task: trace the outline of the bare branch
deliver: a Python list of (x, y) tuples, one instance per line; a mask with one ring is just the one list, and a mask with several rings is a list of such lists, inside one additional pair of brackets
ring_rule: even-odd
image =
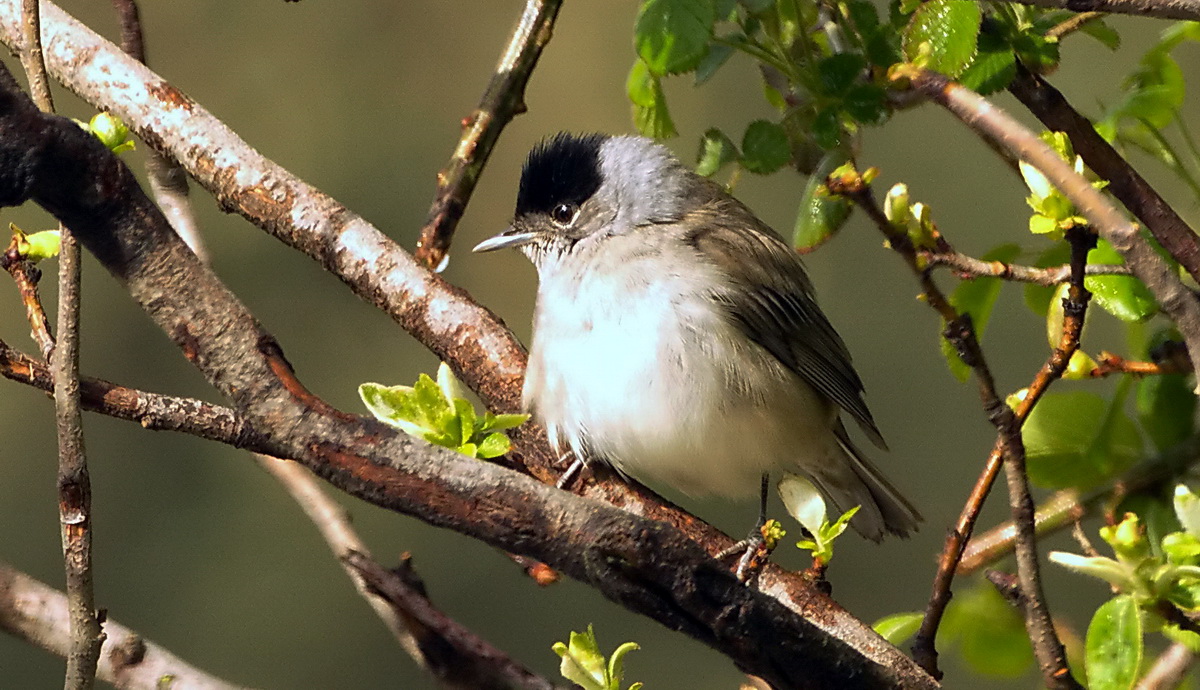
[[(71, 646), (67, 658), (64, 686), (67, 690), (87, 690), (93, 686), (103, 637), (100, 621), (95, 607), (91, 551), (91, 492), (82, 425), (79, 388), (80, 300), (81, 285), (80, 248), (68, 228), (60, 226), (60, 247), (58, 259), (58, 340), (52, 355), (58, 448), (57, 483), (60, 525), (71, 634)], [(22, 0), (23, 49), (20, 55), (28, 77), (34, 101), (43, 112), (54, 113), (54, 105), (49, 89), (42, 46), (39, 0)]]
[[(101, 680), (126, 690), (162, 690), (165, 680), (169, 679), (168, 687), (192, 690), (237, 690), (241, 687), (210, 675), (192, 666), (156, 644), (143, 638), (116, 621), (105, 620), (107, 635), (99, 660), (97, 675)], [(64, 594), (0, 562), (0, 629), (58, 656), (66, 657), (72, 647), (67, 598)]]
[(38, 288), (41, 272), (33, 263), (20, 257), (16, 244), (15, 237), (4, 255), (0, 257), (0, 263), (12, 276), (22, 300), (31, 330), (31, 337), (38, 346), (44, 359), (50, 360), (55, 344), (50, 325), (41, 300)]
[[(0, 158), (13, 164), (0, 168), (0, 205), (34, 200), (75, 230), (78, 237), (217, 389), (230, 398), (260, 435), (272, 455), (299, 460), (324, 480), (362, 499), (548, 563), (631, 609), (715, 647), (742, 668), (780, 687), (845, 687), (847, 682), (868, 687), (936, 687), (936, 683), (897, 650), (798, 577), (771, 567), (764, 570), (758, 590), (743, 587), (725, 565), (712, 561), (706, 548), (726, 546), (732, 540), (685, 516), (702, 538), (693, 540), (671, 525), (563, 492), (496, 465), (479, 461), (412, 439), (371, 419), (338, 411), (310, 393), (296, 377), (274, 338), (186, 247), (138, 187), (129, 170), (92, 137), (67, 120), (44, 115), (32, 108), (7, 74), (0, 71)], [(454, 302), (437, 305), (442, 312), (452, 308)], [(662, 513), (681, 515), (664, 505)]]
[[(996, 261), (985, 261), (954, 251), (942, 251), (918, 250), (918, 254), (930, 266), (945, 266), (965, 277), (994, 277), (1006, 280), (1029, 283), (1048, 287), (1068, 282), (1071, 275), (1071, 268), (1069, 264), (1046, 268), (1039, 268)], [(1090, 264), (1085, 267), (1085, 275), (1091, 276), (1104, 275), (1129, 275), (1129, 267), (1122, 265)]]
[(1200, 3), (1195, 0), (1004, 0), (1006, 1), (1054, 9), (1062, 9), (1078, 12), (1096, 12), (1126, 14), (1167, 19), (1200, 20)]
[(417, 579), (406, 559), (398, 571), (389, 571), (363, 554), (351, 552), (342, 557), (347, 567), (366, 583), (370, 591), (381, 596), (394, 608), (393, 615), (410, 620), (414, 629), (418, 630), (421, 649), (430, 669), (445, 687), (472, 690), (480, 688), (543, 690), (551, 690), (555, 685), (533, 673), (481, 638), (434, 607), (424, 594), (422, 583)]
[(1135, 687), (1135, 690), (1169, 690), (1180, 687), (1185, 677), (1195, 661), (1195, 654), (1184, 644), (1176, 642), (1169, 646), (1154, 662)]
[(447, 259), (452, 235), (489, 157), (502, 131), (515, 115), (525, 112), (524, 94), (526, 85), (543, 49), (550, 40), (554, 23), (562, 0), (527, 0), (524, 10), (502, 55), (478, 107), (463, 122), (463, 134), (449, 163), (438, 173), (436, 194), (413, 255), (427, 267), (439, 270)]

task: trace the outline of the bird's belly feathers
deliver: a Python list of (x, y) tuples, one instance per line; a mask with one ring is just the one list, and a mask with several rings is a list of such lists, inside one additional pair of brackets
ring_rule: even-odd
[(544, 322), (541, 304), (525, 385), (526, 404), (546, 427), (553, 442), (611, 464), (638, 479), (664, 482), (688, 493), (744, 496), (757, 492), (762, 472), (812, 461), (819, 462), (830, 434), (828, 405), (765, 350), (738, 334), (718, 305), (700, 294), (684, 298), (688, 286), (661, 281), (635, 287), (639, 294), (588, 295), (582, 300), (560, 292), (543, 292), (538, 299), (569, 299), (573, 304), (556, 304), (554, 324)]

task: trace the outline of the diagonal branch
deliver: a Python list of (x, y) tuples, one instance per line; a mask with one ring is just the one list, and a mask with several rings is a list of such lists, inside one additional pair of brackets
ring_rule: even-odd
[(1175, 257), (1194, 279), (1200, 281), (1200, 238), (1165, 200), (1095, 129), (1092, 123), (1072, 107), (1061, 93), (1041, 77), (1032, 73), (1018, 63), (1017, 75), (1008, 88), (1049, 130), (1066, 132), (1075, 151), (1100, 178), (1109, 182), (1106, 191), (1110, 192), (1136, 217), (1142, 222), (1160, 244)]
[(1200, 3), (1196, 0), (1004, 0), (1006, 1), (1053, 9), (1062, 9), (1078, 12), (1097, 12), (1125, 14), (1166, 19), (1200, 20)]
[[(159, 690), (167, 686), (199, 690), (237, 690), (242, 687), (212, 676), (180, 659), (168, 651), (113, 620), (106, 620), (105, 627), (108, 635), (99, 658), (97, 677), (124, 690)], [(66, 657), (71, 647), (67, 596), (0, 561), (0, 629), (58, 656)]]
[[(745, 587), (701, 546), (671, 525), (563, 492), (496, 465), (480, 462), (408, 437), (369, 419), (338, 411), (310, 393), (296, 377), (276, 341), (178, 238), (123, 164), (70, 121), (38, 113), (16, 87), (10, 75), (0, 71), (0, 159), (11, 164), (0, 168), (0, 206), (34, 200), (76, 231), (78, 238), (217, 389), (230, 399), (260, 435), (271, 454), (297, 460), (340, 489), (375, 504), (548, 563), (625, 606), (714, 647), (744, 669), (780, 687), (845, 687), (847, 681), (866, 687), (937, 687), (909, 659), (798, 577), (768, 568), (757, 591)], [(729, 539), (704, 526), (704, 541), (727, 546)]]
[(533, 69), (550, 37), (562, 0), (527, 0), (524, 10), (502, 55), (479, 105), (463, 122), (464, 132), (449, 163), (438, 173), (436, 194), (417, 244), (415, 258), (429, 268), (440, 270), (447, 259), (452, 235), (489, 157), (502, 131), (515, 116), (525, 112), (524, 91)]

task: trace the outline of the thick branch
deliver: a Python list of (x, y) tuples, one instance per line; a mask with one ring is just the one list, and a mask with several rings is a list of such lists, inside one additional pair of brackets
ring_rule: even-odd
[[(0, 170), (0, 204), (11, 205), (33, 199), (71, 227), (87, 247), (219, 391), (231, 399), (276, 456), (294, 458), (336, 486), (367, 501), (479, 539), (497, 547), (537, 558), (592, 586), (619, 603), (706, 643), (732, 658), (738, 666), (781, 687), (936, 687), (936, 683), (862, 624), (798, 578), (767, 568), (757, 590), (747, 588), (700, 546), (671, 525), (559, 491), (511, 471), (422, 443), (369, 419), (337, 411), (307, 391), (294, 374), (274, 339), (176, 236), (124, 166), (91, 137), (69, 121), (36, 112), (9, 78), (0, 78), (0, 159), (11, 162)], [(730, 541), (709, 531), (709, 541), (724, 545)]]
[[(104, 681), (126, 690), (162, 690), (165, 679), (170, 679), (168, 686), (198, 690), (236, 690), (241, 687), (207, 674), (111, 619), (105, 622), (107, 636), (100, 655), (97, 676)], [(66, 657), (71, 647), (67, 598), (64, 594), (0, 562), (0, 629), (58, 656)]]

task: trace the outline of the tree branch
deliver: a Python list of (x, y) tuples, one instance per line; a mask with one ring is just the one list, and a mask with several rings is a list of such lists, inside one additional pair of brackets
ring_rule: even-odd
[(346, 567), (364, 581), (370, 592), (383, 598), (394, 610), (393, 615), (410, 621), (412, 627), (420, 631), (419, 638), (422, 653), (432, 671), (444, 687), (475, 690), (480, 688), (550, 690), (555, 686), (547, 680), (533, 673), (434, 607), (425, 595), (423, 584), (416, 578), (406, 558), (397, 571), (389, 571), (363, 554), (351, 551), (343, 557)]
[(1098, 12), (1126, 14), (1165, 19), (1200, 20), (1200, 3), (1195, 0), (1006, 0), (1004, 1), (1053, 9), (1062, 9), (1078, 12)]
[(551, 37), (553, 26), (562, 0), (527, 0), (525, 7), (503, 52), (479, 105), (463, 122), (464, 132), (448, 164), (438, 173), (436, 194), (425, 225), (421, 231), (414, 257), (428, 267), (440, 271), (447, 259), (452, 235), (500, 134), (513, 117), (526, 111), (524, 96), (526, 85), (541, 54)]
[(1092, 123), (1073, 108), (1061, 93), (1041, 77), (1030, 72), (1018, 63), (1017, 73), (1008, 90), (1049, 129), (1066, 133), (1075, 151), (1100, 178), (1108, 181), (1107, 191), (1117, 198), (1132, 214), (1142, 222), (1155, 238), (1196, 280), (1200, 280), (1200, 238), (1144, 178), (1106, 141), (1097, 133)]
[[(145, 639), (116, 621), (105, 620), (107, 634), (98, 663), (97, 675), (101, 680), (126, 690), (160, 690), (166, 686), (202, 690), (237, 690), (241, 687), (210, 675), (192, 666), (156, 644)], [(66, 657), (72, 647), (67, 596), (0, 561), (0, 629), (60, 657)]]
[(1127, 221), (1111, 202), (1034, 134), (982, 97), (934, 72), (915, 68), (897, 70), (896, 79), (908, 79), (913, 87), (944, 107), (983, 137), (1011, 155), (1034, 166), (1075, 205), (1097, 233), (1107, 241), (1122, 255), (1133, 274), (1145, 284), (1182, 334), (1192, 362), (1200, 362), (1200, 306), (1195, 295), (1183, 285), (1166, 263), (1140, 235), (1136, 225)]
[[(78, 237), (217, 389), (232, 400), (275, 456), (294, 458), (334, 485), (362, 499), (545, 562), (590, 585), (618, 603), (702, 641), (728, 656), (740, 667), (781, 687), (937, 687), (909, 659), (798, 577), (770, 567), (764, 571), (758, 591), (743, 587), (726, 567), (674, 526), (559, 491), (496, 465), (477, 461), (405, 436), (373, 420), (340, 412), (307, 391), (296, 377), (275, 340), (186, 247), (139, 188), (127, 168), (94, 139), (67, 120), (37, 113), (6, 74), (0, 74), (0, 159), (12, 162), (0, 170), (0, 205), (34, 200), (76, 230)], [(706, 545), (722, 547), (732, 540), (687, 517)], [(397, 298), (425, 301), (429, 294)], [(445, 313), (453, 302), (437, 305)]]

